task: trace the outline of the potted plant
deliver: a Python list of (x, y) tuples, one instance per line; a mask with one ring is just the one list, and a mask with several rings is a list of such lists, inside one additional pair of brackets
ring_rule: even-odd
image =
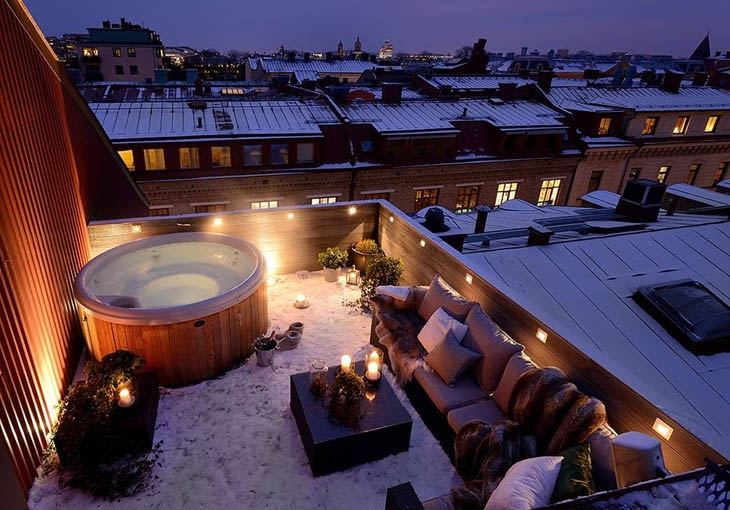
[(375, 294), (377, 287), (383, 285), (398, 285), (404, 269), (404, 265), (402, 259), (381, 255), (373, 260), (367, 267), (363, 277), (360, 282), (360, 287), (361, 295), (357, 303), (363, 311), (370, 311), (370, 300)]
[(318, 254), (318, 258), (319, 264), (323, 267), (325, 280), (329, 282), (337, 282), (339, 277), (339, 270), (347, 264), (347, 252), (336, 247), (328, 247), (325, 251)]
[(371, 239), (364, 239), (359, 241), (350, 247), (350, 253), (353, 263), (357, 269), (364, 273), (369, 263), (377, 256), (381, 253), (380, 249), (375, 241)]

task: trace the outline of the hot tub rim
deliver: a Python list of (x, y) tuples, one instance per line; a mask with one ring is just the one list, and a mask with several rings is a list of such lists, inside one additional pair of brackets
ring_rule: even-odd
[[(73, 288), (76, 301), (84, 308), (83, 313), (111, 323), (127, 325), (160, 325), (173, 324), (195, 320), (212, 315), (229, 308), (253, 295), (266, 281), (266, 261), (260, 250), (247, 240), (226, 234), (209, 232), (181, 232), (147, 237), (119, 245), (104, 252), (91, 259), (81, 270), (75, 279)], [(255, 261), (255, 266), (250, 276), (228, 291), (208, 299), (184, 305), (155, 308), (125, 308), (113, 306), (101, 301), (92, 293), (87, 290), (85, 283), (87, 278), (102, 267), (108, 260), (147, 248), (186, 241), (191, 242), (206, 242), (225, 245), (247, 252)]]

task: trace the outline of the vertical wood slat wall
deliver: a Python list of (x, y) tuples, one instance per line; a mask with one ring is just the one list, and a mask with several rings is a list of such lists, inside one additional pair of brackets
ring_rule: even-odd
[(70, 381), (82, 345), (72, 293), (73, 278), (90, 257), (86, 223), (87, 213), (104, 217), (115, 214), (108, 204), (119, 206), (115, 200), (106, 200), (100, 187), (80, 186), (79, 174), (99, 173), (95, 182), (113, 182), (106, 195), (120, 193), (129, 202), (119, 211), (146, 214), (146, 203), (126, 175), (121, 173), (110, 144), (101, 136), (70, 82), (20, 0), (0, 0), (0, 235), (0, 442), (12, 464), (21, 488), (27, 491), (31, 484), (55, 416), (54, 407)]

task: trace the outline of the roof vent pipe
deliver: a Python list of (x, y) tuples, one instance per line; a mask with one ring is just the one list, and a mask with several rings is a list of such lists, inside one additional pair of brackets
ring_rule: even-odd
[(202, 117), (198, 117), (197, 120), (197, 128), (202, 128), (203, 126), (203, 121)]
[(539, 224), (534, 224), (528, 227), (528, 246), (541, 245), (548, 245), (551, 237), (554, 233), (551, 229)]
[(476, 207), (476, 213), (477, 213), (475, 226), (474, 231), (475, 234), (484, 233), (488, 215), (492, 210), (490, 207), (481, 205)]

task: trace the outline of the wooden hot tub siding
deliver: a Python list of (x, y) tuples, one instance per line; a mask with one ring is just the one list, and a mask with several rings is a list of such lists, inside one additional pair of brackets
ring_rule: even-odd
[(83, 305), (78, 305), (79, 315), (85, 340), (92, 358), (99, 360), (105, 355), (121, 349), (133, 352), (146, 360), (147, 367), (154, 370), (161, 385), (166, 386), (181, 386), (219, 375), (245, 359), (253, 353), (253, 341), (266, 332), (268, 325), (267, 287), (265, 280), (255, 292), (242, 301), (218, 313), (179, 323), (162, 325), (127, 325), (114, 323), (94, 317)]

